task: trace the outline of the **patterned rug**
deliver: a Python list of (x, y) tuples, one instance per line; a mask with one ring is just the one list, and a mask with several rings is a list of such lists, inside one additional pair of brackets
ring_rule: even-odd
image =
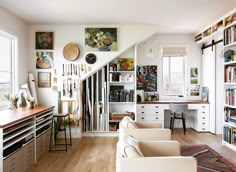
[(197, 159), (198, 165), (198, 172), (236, 172), (236, 165), (235, 165), (231, 163), (220, 155), (220, 154), (215, 151), (208, 146), (206, 145), (183, 145), (185, 146), (181, 146), (181, 154), (184, 156), (193, 156)]

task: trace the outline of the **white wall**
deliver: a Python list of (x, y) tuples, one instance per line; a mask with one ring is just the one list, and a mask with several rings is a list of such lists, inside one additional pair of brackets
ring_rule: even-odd
[[(189, 96), (190, 90), (191, 88), (195, 88), (195, 84), (194, 86), (190, 84), (190, 68), (193, 67), (197, 67), (198, 69), (198, 84), (201, 85), (201, 50), (200, 45), (197, 45), (194, 41), (194, 35), (192, 34), (157, 34), (151, 38), (144, 41), (139, 44), (137, 50), (137, 64), (140, 65), (158, 65), (158, 90), (160, 94), (160, 99), (165, 99), (161, 97), (162, 88), (161, 73), (161, 65), (160, 50), (160, 46), (172, 45), (173, 46), (178, 45), (182, 45), (186, 46), (188, 50), (187, 55), (187, 72), (186, 70), (187, 76), (187, 82), (188, 96), (184, 99), (193, 100), (197, 100), (201, 99), (201, 95), (199, 96)], [(152, 49), (151, 53), (150, 49)], [(173, 98), (170, 99), (173, 100)], [(182, 98), (177, 98), (180, 99)]]
[[(49, 71), (53, 72), (53, 70), (46, 70), (44, 69), (36, 70), (36, 57), (35, 52), (36, 54), (35, 43), (35, 32), (40, 31), (50, 31), (54, 32), (54, 51), (53, 49), (54, 57), (54, 68), (56, 68), (60, 76), (62, 73), (62, 63), (69, 63), (86, 64), (85, 59), (86, 54), (90, 52), (84, 47), (84, 42), (85, 38), (84, 35), (86, 27), (117, 27), (118, 43), (118, 51), (110, 52), (92, 52), (97, 55), (97, 60), (95, 64), (91, 65), (92, 72), (98, 70), (102, 66), (112, 60), (128, 48), (132, 46), (137, 42), (141, 41), (152, 35), (156, 32), (156, 27), (137, 26), (131, 25), (133, 26), (128, 26), (124, 25), (120, 26), (98, 26), (70, 25), (30, 25), (29, 40), (30, 40), (29, 45), (29, 50), (30, 50), (28, 58), (29, 64), (29, 71), (34, 73), (36, 77), (38, 72), (45, 71)], [(56, 93), (50, 89), (44, 88), (37, 88), (38, 98), (40, 104), (45, 105), (57, 105)], [(70, 62), (64, 59), (63, 54), (63, 49), (65, 45), (72, 42), (79, 45), (81, 52), (79, 57), (75, 62)], [(92, 73), (90, 72), (81, 76), (82, 80)], [(37, 77), (36, 81), (37, 82)]]
[(28, 43), (29, 39), (28, 40), (29, 32), (29, 25), (25, 22), (14, 15), (10, 13), (4, 9), (0, 7), (0, 30), (1, 30), (10, 34), (18, 38), (18, 70), (17, 68), (18, 81), (17, 85), (28, 82), (27, 81), (28, 73), (28, 53), (29, 47)]

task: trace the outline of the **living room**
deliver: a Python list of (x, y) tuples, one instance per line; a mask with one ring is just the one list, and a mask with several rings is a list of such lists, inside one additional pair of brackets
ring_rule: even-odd
[[(0, 171), (109, 171), (117, 171), (117, 149), (116, 145), (119, 139), (120, 123), (124, 116), (129, 116), (137, 123), (159, 123), (162, 131), (171, 129), (171, 141), (177, 140), (180, 145), (182, 155), (189, 155), (186, 146), (202, 146), (193, 148), (191, 156), (195, 155), (198, 163), (207, 162), (199, 165), (198, 170), (207, 171), (206, 164), (210, 164), (209, 156), (220, 156), (219, 160), (223, 164), (212, 163), (208, 170), (229, 171), (234, 171), (236, 163), (236, 110), (236, 104), (234, 100), (235, 80), (235, 42), (236, 4), (235, 0), (222, 0), (196, 1), (182, 0), (178, 1), (170, 0), (153, 0), (136, 2), (132, 0), (114, 2), (105, 0), (99, 2), (75, 0), (70, 1), (62, 0), (58, 1), (0, 0), (0, 57), (2, 61), (0, 75), (0, 107), (1, 119), (0, 128), (2, 143), (0, 147), (2, 151), (0, 166)], [(64, 141), (64, 133), (51, 119), (57, 118), (59, 114), (67, 114), (66, 120), (65, 134), (72, 137), (72, 146), (66, 146), (66, 151), (50, 151), (50, 132), (54, 129), (60, 142)], [(187, 108), (180, 120), (172, 114), (171, 104), (185, 104)], [(21, 160), (22, 149), (30, 145), (33, 153), (28, 159)], [(205, 152), (201, 162), (197, 152)], [(45, 141), (39, 141), (41, 137), (45, 137)], [(18, 166), (25, 166), (21, 170)], [(19, 160), (13, 163), (14, 158)], [(22, 139), (27, 140), (21, 144)], [(31, 163), (26, 163), (30, 159)]]

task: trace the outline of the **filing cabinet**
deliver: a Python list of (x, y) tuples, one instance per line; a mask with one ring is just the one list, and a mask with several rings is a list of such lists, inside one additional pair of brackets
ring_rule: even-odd
[(194, 120), (193, 129), (199, 132), (208, 132), (209, 130), (209, 125), (210, 127), (209, 120), (209, 104), (199, 104), (198, 107), (198, 112), (197, 116), (194, 116)]

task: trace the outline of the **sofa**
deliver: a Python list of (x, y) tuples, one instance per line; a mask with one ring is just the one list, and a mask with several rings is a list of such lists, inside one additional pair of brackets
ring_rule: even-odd
[(131, 171), (138, 172), (197, 172), (197, 160), (193, 157), (185, 157), (180, 155), (180, 146), (179, 142), (175, 141), (138, 141), (134, 138), (130, 136), (123, 136), (117, 144), (116, 167), (116, 172), (133, 172)]
[(136, 122), (129, 117), (127, 116), (126, 116), (120, 121), (119, 126), (119, 138), (126, 135), (130, 135), (134, 137), (139, 141), (151, 141), (156, 140), (171, 140), (171, 130), (162, 128), (162, 127), (161, 123), (149, 122)]

